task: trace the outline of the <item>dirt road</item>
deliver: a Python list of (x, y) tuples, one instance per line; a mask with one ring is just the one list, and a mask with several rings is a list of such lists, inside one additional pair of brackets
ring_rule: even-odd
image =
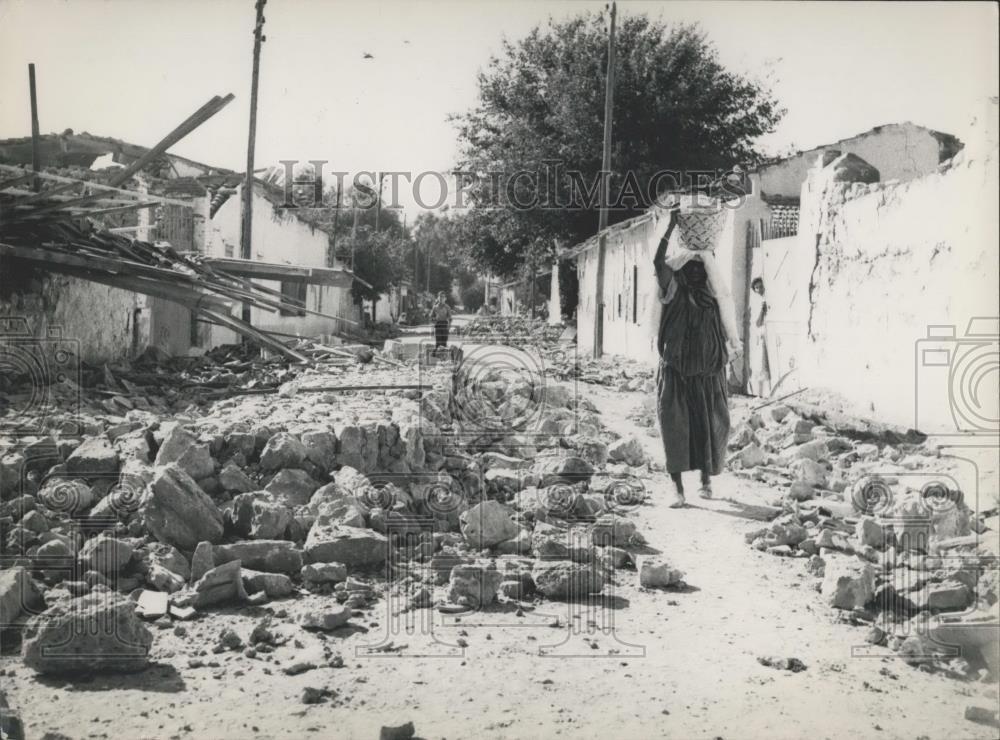
[[(681, 510), (668, 509), (663, 475), (649, 479), (651, 498), (635, 515), (650, 545), (686, 572), (687, 587), (678, 591), (641, 591), (633, 571), (620, 572), (617, 587), (596, 607), (572, 607), (545, 601), (519, 615), (511, 606), (455, 619), (438, 615), (433, 626), (425, 622), (432, 609), (408, 613), (418, 621), (413, 630), (385, 635), (397, 602), (381, 600), (355, 630), (326, 637), (294, 627), (294, 616), (319, 597), (299, 598), (259, 608), (242, 608), (186, 623), (186, 635), (156, 629), (152, 667), (141, 674), (107, 676), (71, 683), (37, 678), (12, 655), (3, 656), (1, 681), (13, 706), (20, 708), (29, 739), (57, 731), (69, 737), (378, 738), (379, 727), (414, 720), (419, 738), (775, 738), (993, 738), (997, 731), (962, 719), (966, 705), (996, 706), (997, 685), (967, 683), (914, 669), (887, 653), (882, 657), (852, 657), (852, 646), (866, 646), (864, 628), (841, 623), (821, 601), (803, 560), (779, 558), (748, 548), (742, 536), (755, 525), (752, 506), (770, 498), (768, 490), (726, 474), (716, 481), (716, 499)], [(212, 653), (220, 631), (229, 626), (245, 639), (262, 615), (273, 610), (291, 639), (272, 653), (251, 658), (239, 652)], [(641, 395), (588, 387), (585, 392), (611, 428), (625, 435), (638, 430), (625, 416)], [(771, 656), (799, 658), (808, 668), (796, 673), (765, 667), (756, 659)], [(300, 702), (304, 686), (330, 690), (330, 700), (309, 706)], [(659, 457), (659, 440), (638, 429), (647, 453)], [(320, 667), (288, 676), (281, 668), (311, 660)], [(330, 651), (344, 657), (344, 667), (328, 667)]]

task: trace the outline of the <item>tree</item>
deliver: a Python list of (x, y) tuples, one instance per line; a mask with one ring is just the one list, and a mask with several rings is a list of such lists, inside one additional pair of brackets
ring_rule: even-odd
[(354, 237), (348, 232), (337, 244), (337, 257), (346, 264), (350, 264), (353, 249), (355, 274), (373, 286), (369, 288), (356, 281), (352, 284), (352, 292), (355, 302), (359, 303), (363, 300), (378, 300), (381, 294), (387, 292), (390, 286), (399, 282), (406, 274), (400, 255), (404, 250), (405, 241), (396, 233), (389, 231), (374, 232), (370, 226), (359, 226)]
[[(586, 192), (595, 185), (601, 168), (607, 39), (604, 16), (589, 13), (537, 27), (519, 42), (504, 41), (502, 49), (479, 75), (477, 107), (455, 117), (462, 154), (459, 169), (476, 174), (471, 191), (473, 207), (464, 220), (470, 254), (480, 266), (510, 278), (528, 261), (548, 261), (560, 245), (576, 244), (597, 232), (598, 202)], [(617, 33), (617, 66), (614, 97), (610, 224), (635, 216), (651, 204), (648, 199), (624, 197), (631, 193), (647, 195), (659, 171), (716, 171), (756, 161), (755, 139), (772, 130), (784, 113), (765, 84), (723, 68), (713, 46), (695, 25), (670, 26), (641, 14), (622, 18)], [(534, 173), (534, 177), (509, 178), (516, 172)], [(511, 206), (511, 198), (527, 207)], [(486, 175), (499, 171), (500, 179)]]

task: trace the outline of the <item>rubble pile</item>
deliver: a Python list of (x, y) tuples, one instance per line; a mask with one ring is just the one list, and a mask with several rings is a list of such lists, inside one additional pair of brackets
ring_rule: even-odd
[[(996, 507), (977, 512), (970, 509), (946, 458), (931, 444), (891, 444), (881, 440), (856, 440), (838, 434), (780, 404), (756, 411), (731, 434), (729, 466), (736, 473), (783, 489), (768, 525), (745, 535), (749, 546), (774, 555), (802, 558), (824, 601), (850, 621), (870, 625), (869, 643), (894, 649), (915, 663), (935, 664), (964, 676), (1000, 676), (998, 551), (986, 520), (997, 516)], [(961, 651), (949, 653), (947, 645), (961, 645)]]
[(526, 316), (477, 316), (464, 325), (456, 327), (456, 333), (466, 338), (490, 338), (491, 340), (507, 344), (521, 340), (529, 340), (533, 343), (552, 344), (557, 343), (565, 328), (560, 325), (550, 326), (545, 319)]
[[(222, 605), (254, 605), (311, 595), (324, 597), (323, 606), (288, 615), (303, 630), (332, 631), (359, 617), (391, 588), (404, 592), (406, 608), (484, 608), (499, 600), (580, 599), (600, 592), (619, 570), (633, 563), (629, 548), (644, 541), (627, 512), (641, 503), (646, 462), (640, 444), (604, 430), (593, 406), (566, 386), (527, 381), (498, 370), (453, 373), (444, 367), (431, 370), (427, 388), (403, 388), (413, 370), (354, 362), (338, 371), (336, 381), (352, 391), (329, 390), (330, 368), (305, 368), (270, 394), (233, 395), (203, 409), (190, 405), (168, 417), (152, 404), (85, 416), (80, 433), (54, 428), (37, 435), (0, 438), (0, 537), (6, 558), (0, 584), (0, 624), (21, 630), (25, 663), (38, 671), (138, 670), (146, 665), (153, 634), (146, 625), (167, 629)], [(675, 586), (684, 575), (662, 560), (642, 562), (638, 582), (649, 589)], [(254, 373), (236, 356), (214, 370), (232, 376)], [(79, 619), (97, 628), (76, 630)]]

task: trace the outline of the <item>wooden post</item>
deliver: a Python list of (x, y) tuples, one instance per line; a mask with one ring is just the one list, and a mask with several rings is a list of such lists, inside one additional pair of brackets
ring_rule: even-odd
[(382, 194), (384, 173), (380, 172), (378, 182), (378, 194), (375, 224), (375, 232), (378, 233), (380, 228), (381, 198)]
[(615, 40), (616, 4), (612, 1), (610, 9), (610, 25), (608, 47), (608, 59), (606, 77), (603, 150), (601, 178), (601, 198), (599, 220), (599, 239), (597, 261), (593, 358), (600, 358), (603, 354), (604, 292), (604, 279), (606, 255), (606, 237), (603, 233), (608, 224), (608, 209), (610, 198), (610, 180), (613, 102), (616, 57)]
[[(256, 121), (259, 77), (260, 54), (263, 37), (262, 31), (264, 23), (263, 10), (267, 0), (256, 0), (256, 19), (254, 33), (254, 40), (248, 135), (247, 162), (243, 194), (243, 201), (241, 239), (241, 259), (252, 260), (252, 210)], [(242, 317), (245, 322), (250, 322), (250, 304), (244, 303), (242, 309)]]
[[(32, 150), (32, 171), (36, 173), (40, 172), (40, 136), (37, 103), (35, 69), (34, 63), (29, 63), (28, 69), (29, 75), (30, 104), (31, 112)], [(37, 193), (40, 189), (40, 180), (37, 176), (33, 178), (33, 190)]]

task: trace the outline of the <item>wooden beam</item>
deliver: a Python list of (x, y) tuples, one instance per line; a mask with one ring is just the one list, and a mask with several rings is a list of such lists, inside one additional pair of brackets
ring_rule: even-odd
[[(135, 198), (154, 199), (164, 204), (174, 205), (184, 207), (191, 207), (191, 202), (148, 193), (140, 193), (136, 191), (107, 185), (102, 183), (57, 175), (45, 172), (38, 172), (38, 178), (71, 185), (76, 184), (85, 185), (91, 189), (120, 194)], [(23, 173), (23, 168), (0, 164), (0, 172)], [(41, 194), (46, 197), (53, 193), (53, 189)]]
[[(29, 81), (30, 97), (31, 119), (32, 143), (32, 171), (37, 175), (41, 168), (40, 161), (40, 138), (36, 88), (35, 67), (34, 63), (29, 63)], [(33, 181), (33, 190), (36, 192), (40, 190), (40, 182), (36, 175)]]

